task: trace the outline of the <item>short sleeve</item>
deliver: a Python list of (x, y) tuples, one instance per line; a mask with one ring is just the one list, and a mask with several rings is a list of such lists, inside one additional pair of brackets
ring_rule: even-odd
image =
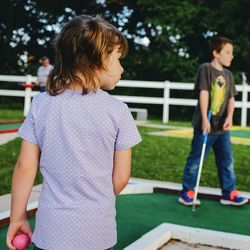
[(234, 78), (231, 72), (230, 73), (230, 85), (229, 94), (229, 98), (236, 96), (238, 94), (236, 90)]
[(116, 136), (115, 150), (123, 150), (128, 149), (134, 146), (140, 142), (142, 140), (137, 128), (135, 122), (131, 113), (127, 105), (124, 105), (121, 116), (118, 129), (117, 138)]
[(204, 64), (200, 66), (197, 72), (195, 84), (195, 91), (199, 92), (201, 90), (206, 90), (210, 91), (210, 85), (209, 81), (207, 65), (205, 64)]
[(22, 125), (19, 129), (18, 133), (21, 138), (26, 140), (34, 144), (38, 144), (38, 142), (35, 130), (34, 114), (35, 98), (34, 98), (30, 109), (27, 116)]

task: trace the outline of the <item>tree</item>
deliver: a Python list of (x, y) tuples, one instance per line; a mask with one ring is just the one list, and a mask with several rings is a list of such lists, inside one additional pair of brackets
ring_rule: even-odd
[[(236, 2), (232, 0), (184, 0), (180, 1), (172, 0), (165, 1), (157, 0), (139, 0), (135, 1), (131, 0), (121, 1), (110, 0), (105, 2), (111, 19), (115, 16), (115, 24), (119, 26), (119, 13), (123, 12), (127, 9), (131, 14), (128, 19), (121, 28), (125, 33), (130, 35), (131, 52), (129, 55), (128, 64), (129, 76), (136, 77), (142, 79), (159, 80), (188, 81), (193, 80), (198, 64), (210, 60), (208, 50), (208, 43), (211, 36), (216, 35), (221, 35), (229, 37), (234, 41), (235, 47), (235, 59), (231, 69), (239, 76), (240, 71), (246, 71), (250, 77), (250, 59), (249, 54), (250, 38), (250, 19), (249, 15), (250, 1), (246, 0), (241, 0)], [(134, 42), (136, 37), (147, 37), (150, 42), (148, 46), (139, 45)]]
[[(209, 60), (207, 46), (211, 36), (217, 34), (227, 36), (235, 42), (235, 58), (232, 68), (237, 77), (242, 70), (250, 74), (250, 39), (250, 22), (249, 18), (250, 0), (240, 0), (236, 2), (232, 0), (184, 0), (180, 1), (172, 0), (112, 0), (100, 1), (55, 0), (51, 1), (45, 0), (2, 0), (0, 4), (0, 18), (1, 22), (0, 31), (1, 36), (0, 43), (1, 62), (0, 69), (1, 74), (34, 73), (37, 61), (41, 56), (46, 55), (53, 57), (52, 41), (61, 26), (75, 15), (84, 14), (94, 15), (99, 14), (119, 28), (127, 36), (130, 47), (130, 53), (124, 61), (125, 70), (125, 78), (130, 79), (153, 80), (193, 81), (198, 64)], [(22, 59), (25, 55), (31, 60), (29, 64)]]
[(100, 5), (90, 0), (86, 1), (79, 1), (55, 0), (51, 1), (45, 0), (4, 0), (0, 2), (0, 22), (1, 20), (0, 33), (1, 37), (0, 42), (1, 63), (0, 70), (0, 74), (18, 74), (29, 73), (36, 74), (36, 69), (38, 65), (38, 59), (45, 55), (50, 57), (52, 59), (54, 58), (54, 54), (52, 46), (52, 42), (56, 34), (64, 24), (74, 16), (86, 12), (94, 15)]

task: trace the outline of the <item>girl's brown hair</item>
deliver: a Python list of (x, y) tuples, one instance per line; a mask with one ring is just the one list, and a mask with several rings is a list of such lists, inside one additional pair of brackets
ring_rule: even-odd
[(54, 67), (48, 77), (46, 89), (49, 94), (53, 96), (57, 95), (64, 91), (71, 84), (81, 86), (84, 93), (94, 90), (100, 87), (100, 83), (96, 76), (95, 71), (98, 70), (105, 70), (105, 66), (103, 63), (104, 59), (113, 51), (115, 46), (119, 46), (119, 50), (124, 57), (128, 50), (128, 44), (126, 39), (119, 30), (98, 16), (94, 17), (86, 15), (82, 15), (76, 17), (65, 25), (59, 34), (55, 41), (55, 49), (56, 55)]
[(228, 38), (221, 36), (215, 36), (215, 38), (214, 36), (210, 42), (210, 52), (211, 58), (214, 58), (213, 53), (215, 50), (218, 54), (222, 50), (225, 45), (229, 43), (229, 44), (233, 45), (233, 41)]

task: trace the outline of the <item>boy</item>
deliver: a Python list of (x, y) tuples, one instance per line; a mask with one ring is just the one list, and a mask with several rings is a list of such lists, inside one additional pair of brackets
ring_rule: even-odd
[[(240, 196), (239, 192), (235, 190), (236, 179), (234, 171), (233, 158), (229, 131), (232, 126), (235, 99), (234, 97), (237, 93), (234, 84), (234, 79), (231, 72), (223, 67), (229, 67), (233, 58), (233, 45), (231, 40), (225, 37), (217, 36), (211, 40), (210, 48), (212, 59), (211, 63), (204, 63), (199, 67), (195, 85), (195, 89), (199, 94), (198, 103), (193, 118), (194, 135), (192, 142), (192, 148), (187, 160), (183, 175), (183, 189), (179, 198), (179, 202), (185, 205), (193, 205), (194, 194), (194, 190), (197, 178), (203, 140), (203, 136), (208, 130), (208, 139), (205, 154), (205, 158), (211, 147), (213, 148), (216, 164), (218, 170), (219, 180), (222, 191), (222, 196), (220, 203), (224, 205), (242, 205), (247, 203), (248, 199)], [(209, 121), (207, 116), (209, 108), (212, 114), (211, 121)], [(200, 201), (196, 200), (196, 205), (200, 205)]]

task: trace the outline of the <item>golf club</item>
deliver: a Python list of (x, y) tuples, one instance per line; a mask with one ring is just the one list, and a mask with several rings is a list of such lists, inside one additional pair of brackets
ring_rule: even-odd
[[(199, 166), (198, 174), (196, 182), (194, 197), (192, 209), (193, 212), (195, 212), (195, 205), (197, 198), (199, 184), (201, 175), (202, 167), (204, 159), (206, 146), (208, 134), (208, 132), (207, 130), (203, 138), (203, 144), (202, 148), (200, 161)], [(208, 119), (210, 123), (211, 116), (211, 112), (209, 109), (208, 114)]]

